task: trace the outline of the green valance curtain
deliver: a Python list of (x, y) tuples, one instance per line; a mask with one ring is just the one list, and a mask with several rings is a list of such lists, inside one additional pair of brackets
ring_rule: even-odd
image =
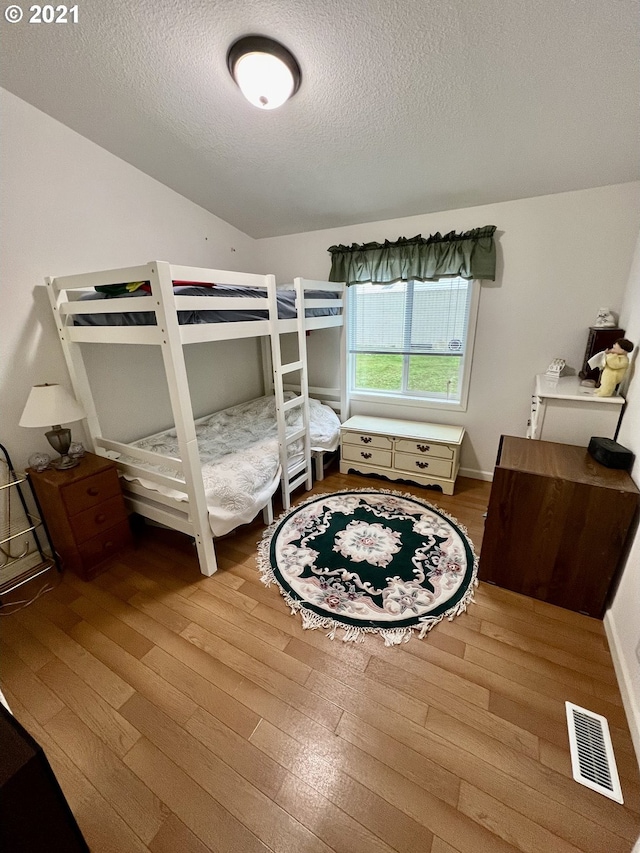
[(443, 236), (439, 232), (425, 239), (421, 235), (411, 238), (401, 238), (394, 242), (355, 244), (350, 246), (334, 245), (328, 249), (332, 256), (332, 264), (329, 280), (351, 284), (366, 282), (377, 284), (414, 280), (424, 281), (457, 276), (466, 279), (495, 280), (496, 255), (494, 237), (496, 226), (486, 226), (458, 234), (451, 232)]

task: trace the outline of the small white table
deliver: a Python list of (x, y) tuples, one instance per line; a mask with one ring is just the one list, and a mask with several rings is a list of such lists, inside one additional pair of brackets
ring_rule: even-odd
[(366, 416), (354, 416), (341, 425), (341, 473), (355, 472), (376, 474), (390, 479), (410, 481), (422, 485), (440, 486), (444, 494), (452, 495), (459, 468), (460, 449), (465, 432), (463, 427)]
[(600, 397), (594, 395), (594, 389), (580, 385), (580, 379), (576, 376), (561, 377), (556, 379), (541, 374), (536, 376), (535, 390), (532, 399), (531, 415), (527, 434), (529, 438), (577, 445), (587, 447), (592, 436), (599, 436), (613, 439), (615, 434), (625, 400), (622, 396)]

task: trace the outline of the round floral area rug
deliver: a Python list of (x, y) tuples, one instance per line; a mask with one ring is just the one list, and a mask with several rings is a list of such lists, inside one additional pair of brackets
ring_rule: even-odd
[(413, 495), (385, 490), (349, 490), (330, 494), (315, 495), (282, 515), (265, 533), (257, 552), (262, 581), (268, 586), (275, 580), (293, 613), (300, 611), (304, 628), (328, 628), (332, 640), (340, 627), (344, 641), (363, 639), (367, 632), (380, 633), (388, 646), (408, 641), (415, 630), (421, 638), (444, 617), (451, 619), (465, 610), (477, 585), (477, 557), (464, 529), (450, 516)]

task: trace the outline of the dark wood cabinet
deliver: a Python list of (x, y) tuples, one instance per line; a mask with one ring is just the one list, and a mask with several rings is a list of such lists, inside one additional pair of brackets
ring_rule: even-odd
[(0, 702), (0, 821), (0, 849), (6, 853), (89, 853), (89, 849), (46, 757), (41, 747)]
[(88, 581), (105, 568), (105, 562), (124, 548), (132, 544), (131, 532), (115, 463), (111, 460), (87, 452), (76, 468), (60, 471), (51, 468), (38, 473), (31, 468), (28, 473), (54, 547), (64, 568), (71, 569)]
[(630, 526), (637, 508), (640, 492), (627, 472), (606, 468), (592, 458), (584, 447), (502, 436), (495, 470), (479, 564), (479, 579), (511, 590), (598, 618), (602, 618), (612, 584), (616, 576)]
[(602, 351), (611, 347), (618, 339), (623, 338), (625, 333), (623, 329), (617, 328), (590, 327), (586, 349), (581, 370), (579, 374), (580, 379), (591, 379), (597, 381), (601, 371), (597, 368), (590, 368), (588, 362), (593, 356)]

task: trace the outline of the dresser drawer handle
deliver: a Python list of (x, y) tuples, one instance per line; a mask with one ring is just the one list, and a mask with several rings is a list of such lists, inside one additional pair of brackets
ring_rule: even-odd
[(421, 452), (429, 452), (430, 450), (430, 445), (418, 444), (417, 447)]
[(106, 519), (106, 515), (104, 513), (100, 513), (95, 516), (95, 522), (98, 524), (104, 523)]
[(90, 496), (98, 496), (99, 494), (99, 489), (96, 487), (91, 487), (87, 488), (86, 493)]
[(366, 444), (370, 443), (372, 440), (373, 439), (369, 436), (360, 436), (361, 443), (362, 442)]
[(370, 459), (372, 456), (372, 454), (370, 453), (361, 452), (361, 456), (365, 459)]
[(114, 542), (111, 540), (107, 541), (103, 544), (103, 549), (106, 550), (112, 549), (114, 546)]
[(416, 466), (422, 469), (428, 468), (429, 466), (429, 462), (420, 461), (416, 461)]

